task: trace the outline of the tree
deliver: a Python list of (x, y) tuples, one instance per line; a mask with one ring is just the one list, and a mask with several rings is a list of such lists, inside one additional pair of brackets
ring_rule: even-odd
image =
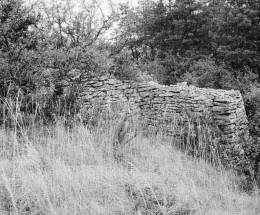
[(219, 14), (218, 19), (215, 20), (217, 27), (212, 34), (211, 40), (215, 45), (214, 53), (215, 59), (219, 62), (223, 62), (230, 67), (240, 73), (244, 74), (247, 68), (248, 68), (254, 72), (259, 74), (260, 68), (260, 55), (259, 51), (260, 35), (260, 10), (259, 2), (255, 0), (242, 0), (236, 1), (231, 0), (227, 1), (219, 1), (213, 6), (222, 8)]
[(40, 10), (44, 17), (44, 20), (42, 20), (42, 28), (48, 36), (56, 41), (56, 48), (64, 47), (65, 46), (70, 47), (74, 47), (78, 46), (85, 47), (91, 46), (93, 43), (97, 43), (107, 31), (111, 28), (117, 17), (117, 14), (114, 9), (112, 3), (108, 2), (109, 12), (104, 12), (101, 6), (101, 1), (92, 1), (82, 0), (75, 3), (74, 1), (70, 0), (63, 1), (59, 0), (55, 0), (46, 3), (46, 1), (42, 1), (40, 5)]
[[(131, 26), (127, 31), (129, 36), (127, 43), (128, 48), (132, 50), (133, 57), (140, 63), (152, 61), (156, 61), (167, 69), (162, 75), (165, 79), (164, 83), (169, 84), (176, 82), (185, 71), (185, 68), (180, 64), (187, 64), (182, 61), (193, 63), (192, 62), (209, 55), (213, 52), (211, 45), (210, 38), (208, 33), (210, 25), (210, 11), (205, 3), (193, 0), (189, 0), (172, 2), (166, 2), (161, 0), (157, 2), (142, 2), (140, 6), (135, 10), (128, 10), (128, 19), (127, 26)], [(182, 71), (176, 71), (181, 68), (182, 68)], [(126, 22), (121, 24), (125, 26)]]
[(38, 21), (38, 17), (32, 12), (31, 8), (25, 7), (21, 0), (4, 0), (6, 1), (1, 1), (0, 6), (0, 61), (1, 63), (0, 68), (0, 76), (1, 96), (6, 95), (8, 87), (11, 83), (19, 87), (23, 87), (25, 91), (32, 87), (32, 78), (33, 68), (35, 64), (33, 56), (37, 48), (37, 39), (35, 36), (33, 29), (36, 25)]

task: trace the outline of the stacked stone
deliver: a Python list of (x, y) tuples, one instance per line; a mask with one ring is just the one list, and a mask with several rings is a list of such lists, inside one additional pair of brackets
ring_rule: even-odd
[(247, 139), (248, 131), (247, 120), (245, 112), (243, 100), (240, 92), (232, 90), (231, 91), (210, 89), (199, 88), (192, 86), (188, 86), (184, 83), (168, 86), (160, 85), (154, 82), (138, 83), (124, 82), (103, 77), (88, 80), (83, 83), (83, 90), (81, 94), (81, 98), (87, 108), (92, 106), (97, 101), (102, 102), (107, 105), (114, 103), (124, 106), (123, 110), (139, 112), (142, 118), (147, 118), (150, 123), (156, 125), (156, 126), (163, 125), (167, 126), (176, 119), (181, 119), (184, 115), (189, 114), (192, 116), (202, 116), (206, 114), (210, 115), (221, 130), (229, 143), (233, 143), (238, 142), (241, 136)]
[(134, 88), (132, 88), (130, 83), (125, 82), (125, 83), (118, 80), (113, 79), (109, 79), (105, 77), (101, 77), (99, 78), (91, 78), (93, 79), (83, 81), (82, 85), (83, 89), (80, 94), (81, 101), (82, 101), (85, 108), (95, 108), (95, 105), (106, 105), (109, 109), (111, 105), (115, 104), (119, 106), (121, 111), (139, 112), (139, 106), (137, 101), (138, 97)]
[(138, 88), (138, 92), (140, 96), (140, 106), (142, 115), (149, 116), (151, 120), (157, 124), (162, 122), (169, 123), (169, 119), (173, 120), (187, 114), (193, 116), (193, 117), (206, 115), (210, 115), (218, 126), (223, 132), (223, 137), (224, 135), (229, 143), (238, 142), (240, 135), (248, 135), (247, 119), (246, 116), (242, 97), (239, 91), (230, 90), (232, 91), (197, 88), (193, 86), (178, 85), (164, 86), (156, 84), (140, 84)]

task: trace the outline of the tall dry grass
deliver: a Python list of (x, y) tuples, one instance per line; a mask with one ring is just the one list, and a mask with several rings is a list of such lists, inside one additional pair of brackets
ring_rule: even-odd
[[(260, 214), (259, 196), (257, 191), (247, 194), (239, 189), (240, 178), (233, 172), (224, 170), (220, 165), (213, 165), (206, 163), (204, 158), (194, 158), (175, 148), (173, 143), (181, 140), (171, 137), (167, 137), (159, 133), (155, 134), (144, 135), (138, 122), (128, 121), (130, 127), (118, 143), (117, 149), (120, 154), (120, 161), (114, 155), (114, 142), (121, 124), (111, 120), (105, 125), (90, 128), (79, 124), (67, 129), (62, 121), (50, 126), (32, 124), (28, 127), (21, 126), (14, 120), (15, 128), (0, 128), (0, 163), (1, 167), (0, 184), (0, 214), (30, 214), (63, 215), (80, 214), (107, 215), (111, 214), (124, 215), (168, 214), (177, 215), (200, 214), (211, 215), (215, 214), (240, 215)], [(17, 119), (17, 113), (13, 113), (13, 119)]]

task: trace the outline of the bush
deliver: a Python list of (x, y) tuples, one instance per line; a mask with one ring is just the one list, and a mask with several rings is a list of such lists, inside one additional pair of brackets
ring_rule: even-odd
[(251, 90), (244, 95), (245, 105), (246, 112), (248, 117), (250, 133), (251, 135), (255, 135), (260, 136), (260, 88), (254, 87), (256, 86), (251, 86)]
[(175, 84), (179, 81), (182, 76), (188, 69), (190, 65), (190, 63), (189, 58), (183, 58), (179, 56), (177, 57), (169, 54), (162, 59), (159, 60), (160, 67), (161, 65), (163, 69), (162, 69), (160, 74), (158, 74), (163, 84), (169, 85), (171, 84)]
[(216, 65), (214, 61), (210, 59), (202, 59), (195, 62), (190, 66), (189, 70), (181, 77), (182, 80), (187, 82), (198, 87), (204, 88), (225, 89), (232, 89), (234, 85), (232, 74), (226, 69), (222, 66), (220, 66)]
[(138, 65), (132, 58), (130, 54), (126, 51), (122, 51), (121, 53), (116, 55), (114, 58), (114, 65), (111, 70), (110, 73), (120, 80), (126, 80), (139, 81), (140, 71), (140, 69)]

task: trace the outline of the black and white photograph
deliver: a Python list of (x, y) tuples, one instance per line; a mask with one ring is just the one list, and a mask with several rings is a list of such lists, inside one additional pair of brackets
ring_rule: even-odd
[(260, 0), (0, 0), (0, 215), (260, 215)]

